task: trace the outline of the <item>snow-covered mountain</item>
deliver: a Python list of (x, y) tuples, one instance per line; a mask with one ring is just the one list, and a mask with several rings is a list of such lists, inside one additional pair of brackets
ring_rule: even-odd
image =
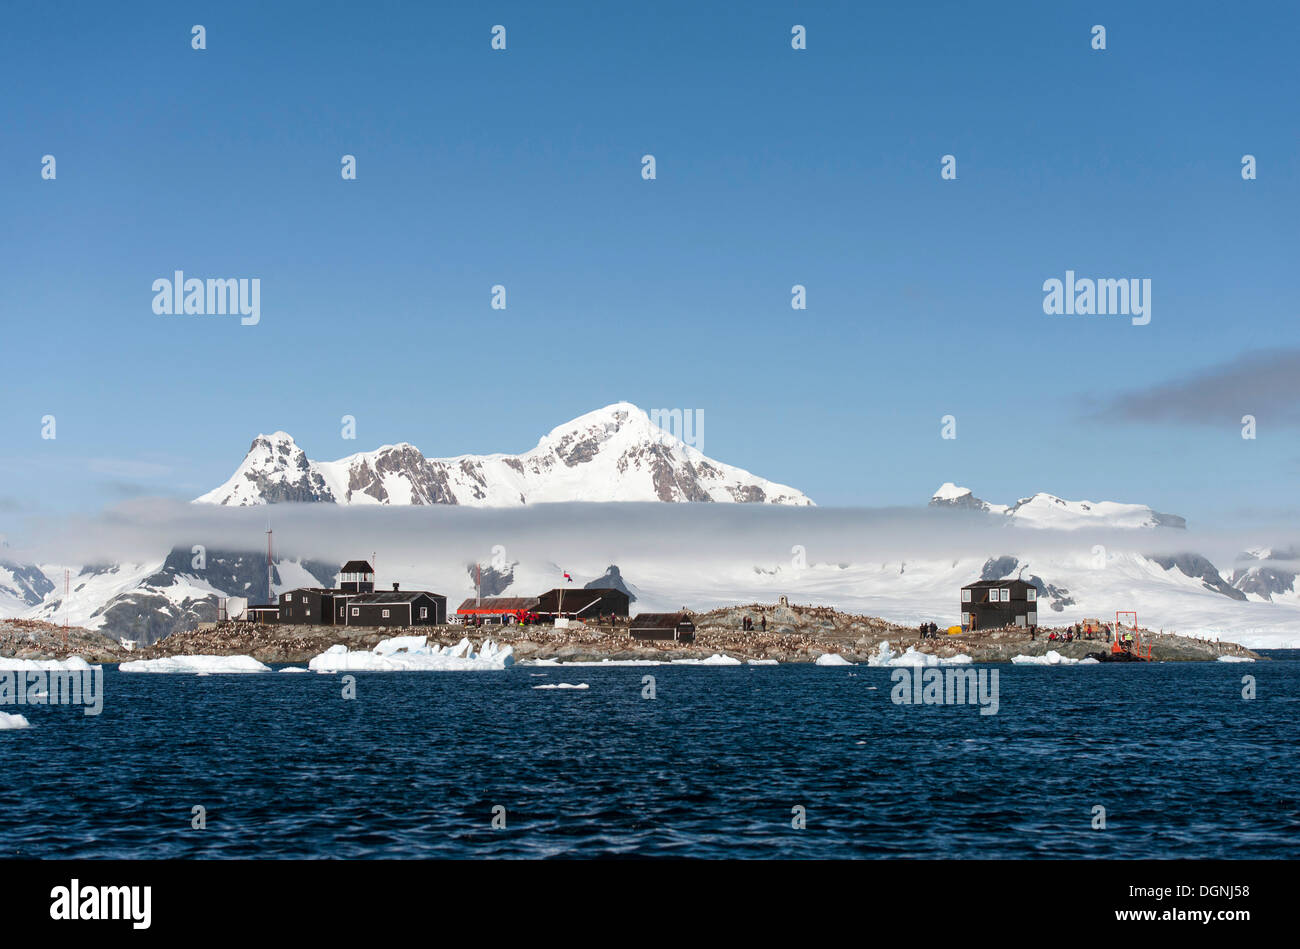
[[(46, 595), (19, 602), (5, 580), (13, 564), (0, 569), (0, 616), (16, 616), (86, 627), (120, 639), (127, 638), (146, 645), (178, 629), (191, 628), (198, 622), (216, 620), (218, 599), (227, 596), (247, 597), (251, 602), (268, 602), (265, 557), (264, 553), (207, 552), (201, 565), (196, 565), (190, 551), (177, 547), (159, 562), (66, 567), (70, 578), (68, 593), (64, 595), (64, 565), (22, 568), (26, 576), (38, 575)], [(339, 566), (315, 562), (283, 561), (275, 564), (273, 594), (303, 586), (333, 585)]]
[(1185, 528), (1187, 523), (1183, 517), (1155, 511), (1147, 505), (1111, 502), (1070, 501), (1045, 493), (1038, 493), (1009, 505), (994, 504), (975, 497), (969, 489), (946, 481), (931, 497), (930, 506), (976, 510), (1007, 517), (1020, 526), (1065, 530), (1102, 527), (1123, 529), (1164, 527)]
[(617, 403), (586, 414), (552, 430), (525, 454), (464, 455), (446, 459), (426, 458), (415, 446), (403, 443), (356, 454), (331, 462), (312, 461), (285, 431), (256, 437), (241, 465), (226, 483), (196, 499), (200, 503), (243, 506), (282, 502), (323, 502), (347, 505), (368, 504), (414, 505), (449, 504), (482, 507), (507, 507), (550, 502), (587, 501), (737, 502), (808, 506), (814, 503), (799, 491), (711, 459), (653, 423), (647, 413), (630, 403)]

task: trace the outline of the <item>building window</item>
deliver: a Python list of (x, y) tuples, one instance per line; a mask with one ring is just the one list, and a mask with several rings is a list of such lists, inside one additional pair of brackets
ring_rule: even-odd
[(1030, 611), (1028, 614), (1028, 623), (1031, 625), (1037, 625), (1037, 620), (1036, 611)]
[(970, 623), (970, 612), (963, 612), (961, 615), (961, 624), (967, 627)]
[(428, 619), (428, 607), (420, 607), (420, 619)]
[(968, 589), (963, 589), (961, 592), (961, 602), (966, 603), (971, 602), (971, 598), (972, 591)]
[(285, 596), (286, 602), (292, 602), (293, 598), (293, 594), (288, 592)]
[(359, 617), (359, 608), (354, 607), (351, 611), (351, 617)]
[(382, 612), (382, 618), (390, 618), (390, 610), (384, 609)]
[(1010, 602), (1010, 590), (1005, 588), (1000, 591), (1000, 596), (1001, 602)]
[(1027, 592), (1027, 598), (1029, 602), (1036, 602), (1036, 597), (1037, 593), (1036, 588), (1030, 587)]

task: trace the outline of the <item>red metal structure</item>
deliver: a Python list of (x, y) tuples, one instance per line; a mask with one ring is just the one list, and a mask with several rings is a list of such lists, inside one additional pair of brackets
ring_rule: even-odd
[(1128, 653), (1136, 658), (1151, 660), (1151, 645), (1148, 638), (1144, 656), (1142, 648), (1143, 644), (1137, 621), (1137, 615), (1135, 611), (1117, 611), (1111, 646), (1111, 654)]

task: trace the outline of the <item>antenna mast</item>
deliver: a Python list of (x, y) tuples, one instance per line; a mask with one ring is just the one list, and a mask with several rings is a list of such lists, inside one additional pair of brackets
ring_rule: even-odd
[(272, 534), (272, 529), (268, 520), (268, 526), (266, 531), (267, 537), (267, 564), (268, 604), (272, 603), (274, 599), (273, 586)]

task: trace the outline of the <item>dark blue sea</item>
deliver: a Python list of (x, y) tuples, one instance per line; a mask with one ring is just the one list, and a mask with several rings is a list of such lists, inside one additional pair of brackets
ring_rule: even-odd
[[(624, 856), (722, 858), (1300, 858), (1300, 728), (1300, 654), (1288, 650), (1269, 662), (1035, 667), (999, 666), (998, 714), (981, 716), (977, 706), (904, 706), (891, 703), (890, 670), (861, 667), (515, 667), (503, 672), (357, 673), (357, 698), (343, 700), (339, 675), (289, 674), (206, 676), (105, 673), (105, 708), (97, 718), (73, 708), (21, 708), (34, 727), (0, 732), (0, 846), (5, 856), (32, 858), (503, 858)], [(587, 682), (587, 690), (535, 690), (536, 684)], [(656, 698), (642, 699), (642, 677), (656, 678)], [(1241, 697), (1245, 675), (1255, 676), (1257, 698)], [(206, 809), (206, 828), (191, 828), (194, 806)], [(806, 828), (792, 828), (794, 807), (806, 809)], [(1106, 808), (1106, 829), (1092, 827), (1097, 805)], [(504, 808), (505, 828), (492, 828), (494, 808)]]

